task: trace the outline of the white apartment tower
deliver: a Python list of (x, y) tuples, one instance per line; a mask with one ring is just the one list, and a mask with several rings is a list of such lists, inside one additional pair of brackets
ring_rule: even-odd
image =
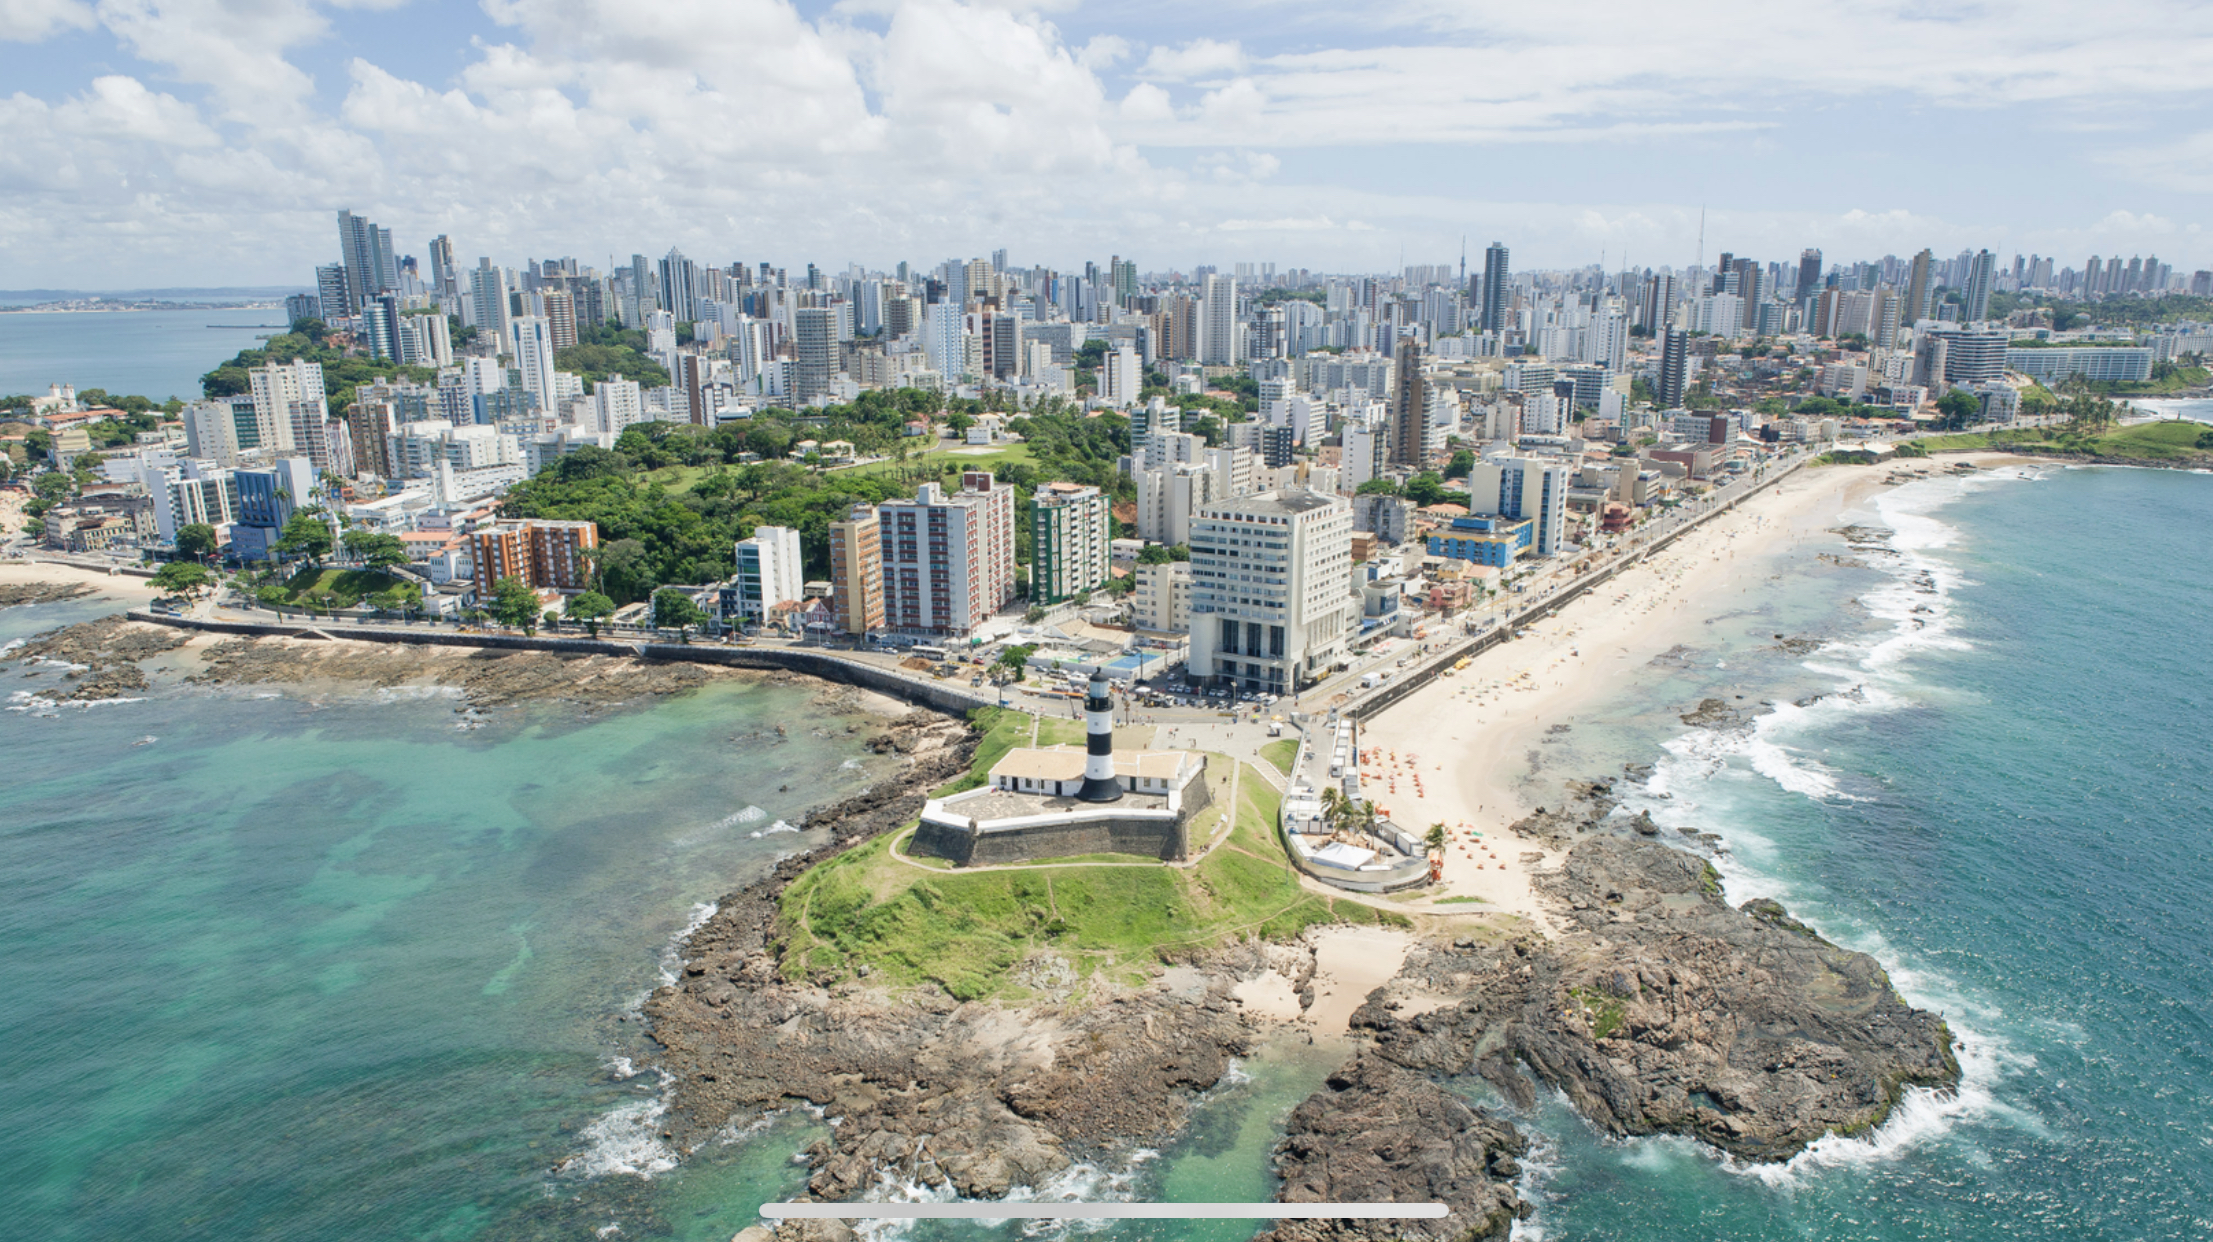
[(756, 528), (751, 536), (735, 544), (736, 567), (733, 618), (757, 623), (771, 619), (778, 604), (798, 602), (803, 596), (803, 566), (799, 531), (791, 528), (764, 525)]
[(988, 470), (963, 473), (961, 492), (948, 495), (938, 483), (923, 483), (913, 501), (888, 501), (879, 507), (886, 626), (897, 631), (947, 636), (966, 636), (1014, 598), (1014, 488), (998, 482)]
[(1191, 523), (1190, 675), (1252, 691), (1290, 694), (1318, 679), (1344, 651), (1359, 609), (1351, 593), (1352, 509), (1344, 499), (1300, 489), (1287, 489), (1205, 506)]
[(1205, 282), (1199, 329), (1200, 360), (1207, 365), (1235, 365), (1239, 360), (1236, 280), (1233, 276), (1209, 275)]
[(274, 363), (248, 371), (260, 446), (285, 457), (307, 447), (296, 439), (296, 428), (311, 427), (318, 435), (329, 415), (321, 365), (298, 359), (289, 363)]
[(1052, 482), (1039, 485), (1032, 500), (1032, 573), (1030, 598), (1038, 604), (1054, 604), (1104, 585), (1108, 577), (1111, 528), (1110, 499), (1097, 488), (1065, 482)]
[(1107, 353), (1102, 360), (1099, 389), (1101, 400), (1116, 406), (1128, 406), (1138, 401), (1143, 381), (1143, 370), (1135, 350), (1128, 346), (1122, 346)]
[(555, 409), (555, 351), (551, 327), (545, 318), (534, 316), (515, 317), (510, 324), (513, 353), (523, 390), (537, 396), (541, 413), (552, 414)]

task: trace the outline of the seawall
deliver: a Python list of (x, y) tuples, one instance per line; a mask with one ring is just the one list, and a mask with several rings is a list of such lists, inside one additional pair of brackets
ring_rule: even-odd
[(245, 636), (357, 641), (494, 650), (539, 651), (709, 664), (766, 671), (785, 671), (882, 692), (927, 708), (962, 717), (975, 707), (997, 706), (997, 699), (976, 694), (969, 687), (914, 677), (818, 650), (618, 641), (600, 639), (447, 632), (416, 628), (247, 622), (186, 617), (133, 609), (126, 614), (132, 620), (171, 627)]

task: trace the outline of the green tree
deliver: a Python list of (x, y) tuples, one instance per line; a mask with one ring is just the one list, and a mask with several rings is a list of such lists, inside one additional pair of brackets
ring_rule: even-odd
[(318, 511), (302, 510), (295, 513), (287, 520), (274, 546), (279, 553), (304, 557), (312, 565), (320, 565), (322, 559), (330, 554), (333, 544), (330, 528)]
[(537, 593), (519, 577), (508, 576), (496, 580), (491, 600), (484, 602), (485, 609), (495, 619), (506, 625), (522, 628), (527, 636), (534, 633), (540, 607)]
[(1356, 489), (1356, 495), (1381, 494), (1396, 496), (1401, 494), (1400, 486), (1389, 478), (1371, 478)]
[(1423, 473), (1408, 481), (1404, 491), (1404, 496), (1422, 507), (1443, 502), (1448, 499), (1449, 494), (1440, 477), (1434, 473)]
[(162, 566), (151, 578), (151, 584), (166, 593), (195, 598), (213, 583), (214, 577), (203, 565), (188, 561), (173, 561)]
[(1444, 471), (1442, 477), (1446, 480), (1467, 478), (1472, 472), (1475, 456), (1472, 451), (1463, 449), (1454, 453)]
[(422, 597), (420, 587), (410, 582), (402, 582), (368, 596), (365, 602), (381, 611), (411, 616), (421, 609)]
[(1425, 845), (1431, 850), (1442, 852), (1446, 847), (1448, 839), (1448, 830), (1446, 824), (1440, 821), (1432, 824), (1425, 835)]
[(679, 630), (680, 638), (688, 642), (688, 632), (690, 628), (704, 625), (708, 619), (703, 610), (683, 591), (672, 588), (664, 588), (655, 593), (652, 600), (655, 626), (659, 628), (674, 628)]
[(202, 561), (217, 551), (219, 546), (216, 532), (211, 525), (203, 523), (191, 523), (178, 528), (175, 543), (179, 555), (192, 557)]
[(409, 558), (405, 545), (397, 536), (357, 528), (346, 531), (343, 537), (343, 544), (349, 554), (370, 568), (383, 569), (406, 564)]
[(600, 624), (617, 609), (614, 601), (597, 590), (588, 590), (570, 600), (565, 611), (568, 619), (586, 624), (593, 638), (597, 639)]
[(1173, 559), (1167, 546), (1155, 543), (1149, 543), (1142, 548), (1136, 560), (1140, 565), (1153, 565), (1170, 563)]
[(1963, 389), (1954, 388), (1937, 401), (1940, 428), (1947, 430), (1956, 430), (1966, 426), (1980, 414), (1981, 405), (1975, 395)]
[(954, 413), (946, 419), (947, 426), (956, 437), (964, 437), (969, 428), (975, 425), (975, 419), (964, 413)]

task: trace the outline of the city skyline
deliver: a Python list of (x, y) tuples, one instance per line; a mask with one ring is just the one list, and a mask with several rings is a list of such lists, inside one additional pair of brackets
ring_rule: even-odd
[(1351, 272), (1450, 262), (1506, 236), (1521, 268), (1685, 267), (1724, 250), (1784, 258), (1812, 245), (1841, 260), (1989, 247), (2001, 255), (2159, 253), (2182, 268), (2208, 265), (2199, 213), (2213, 184), (2213, 131), (2190, 132), (2208, 88), (2141, 68), (2146, 45), (2178, 57), (2213, 46), (2213, 13), (2163, 2), (2109, 5), (2088, 37), (2056, 7), (1924, 18), (1903, 6), (1829, 17), (1710, 4), (1693, 20), (1604, 2), (1538, 18), (1496, 5), (1399, 4), (1352, 14), (1320, 6), (1196, 12), (1155, 5), (735, 4), (661, 10), (651, 31), (614, 5), (536, 0), (447, 10), (409, 3), (330, 8), (292, 0), (244, 13), (218, 3), (105, 6), (42, 0), (0, 12), (0, 60), (16, 90), (0, 107), (14, 141), (0, 168), (15, 209), (0, 214), (1, 288), (293, 283), (330, 257), (326, 212), (343, 204), (390, 227), (403, 254), (450, 235), (463, 259), (573, 253), (589, 260), (676, 247), (785, 266), (927, 262), (1008, 247), (1017, 262), (1069, 267), (1113, 251), (1155, 271), (1252, 261)]

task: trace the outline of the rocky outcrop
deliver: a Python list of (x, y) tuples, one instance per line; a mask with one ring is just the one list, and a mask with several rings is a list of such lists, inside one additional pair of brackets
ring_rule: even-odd
[(129, 621), (118, 614), (74, 625), (33, 638), (11, 655), (23, 661), (23, 676), (43, 683), (33, 689), (39, 697), (57, 701), (90, 701), (114, 698), (147, 690), (151, 682), (138, 663), (183, 645), (190, 637), (176, 631)]
[(1477, 1072), (1521, 1103), (1534, 1102), (1534, 1082), (1559, 1089), (1594, 1123), (1617, 1135), (1673, 1133), (1699, 1138), (1745, 1159), (1785, 1160), (1825, 1133), (1858, 1134), (1881, 1124), (1908, 1086), (1956, 1086), (1959, 1070), (1943, 1020), (1904, 1002), (1874, 958), (1830, 944), (1768, 900), (1733, 909), (1721, 899), (1718, 878), (1703, 860), (1659, 844), (1607, 835), (1577, 845), (1561, 870), (1541, 879), (1541, 886), (1567, 909), (1579, 931), (1549, 942), (1526, 940), (1495, 950), (1464, 941), (1460, 947), (1418, 949), (1396, 982), (1465, 998), (1456, 1006), (1401, 1019), (1388, 1009), (1392, 988), (1370, 1001), (1354, 1020), (1375, 1038), (1376, 1056), (1444, 1076)]
[(1293, 1110), (1275, 1160), (1284, 1183), (1278, 1197), (1283, 1202), (1442, 1202), (1452, 1210), (1446, 1219), (1401, 1221), (1285, 1221), (1260, 1236), (1259, 1242), (1325, 1242), (1417, 1238), (1504, 1240), (1529, 1207), (1512, 1188), (1528, 1143), (1512, 1125), (1483, 1111), (1429, 1078), (1378, 1056), (1359, 1055), (1331, 1075), (1323, 1088)]
[(604, 655), (273, 638), (228, 639), (212, 645), (201, 655), (206, 669), (192, 680), (219, 685), (291, 684), (330, 681), (389, 687), (407, 684), (458, 686), (469, 708), (483, 709), (523, 702), (554, 700), (597, 706), (685, 692), (715, 681), (755, 675), (718, 666)]
[(33, 583), (0, 584), (0, 608), (22, 605), (69, 601), (97, 594), (96, 588), (80, 582), (31, 582)]

